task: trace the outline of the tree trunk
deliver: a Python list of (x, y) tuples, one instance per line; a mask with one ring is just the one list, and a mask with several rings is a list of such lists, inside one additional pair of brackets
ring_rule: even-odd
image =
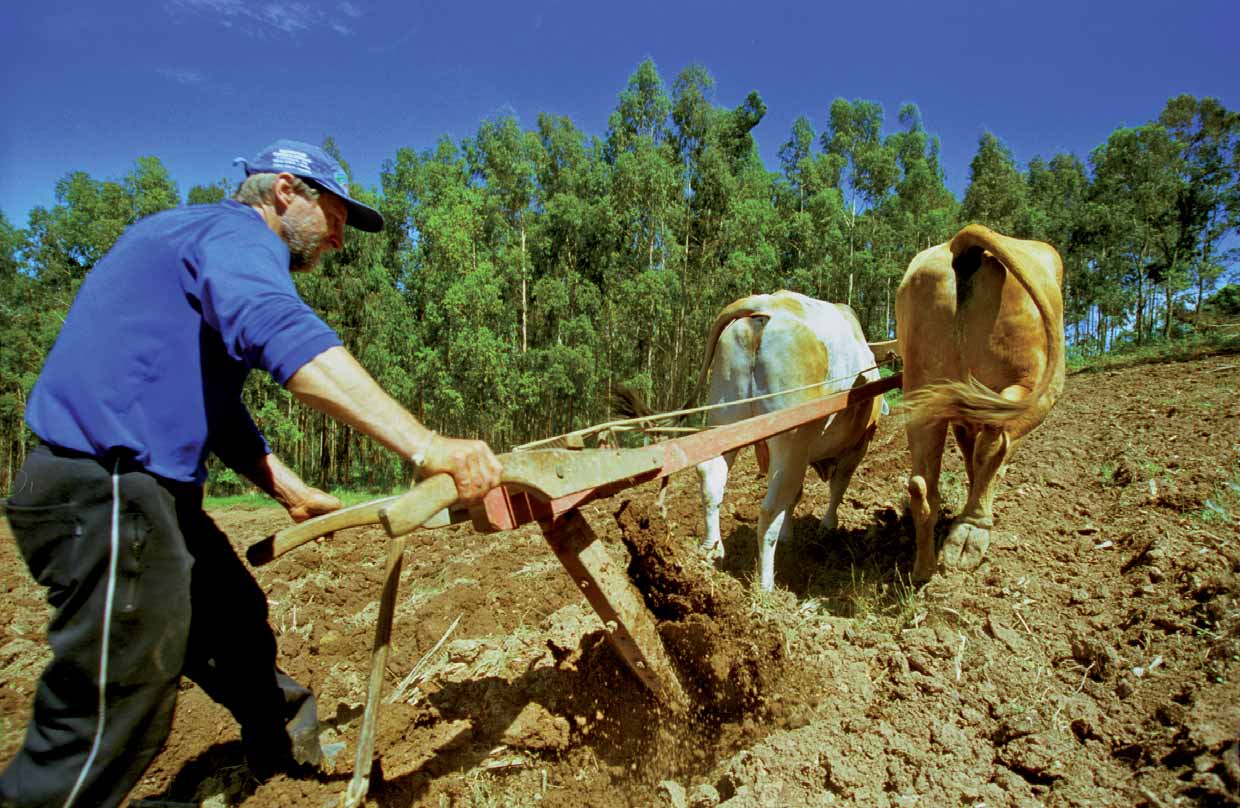
[(1146, 272), (1146, 261), (1147, 247), (1143, 244), (1140, 254), (1137, 269), (1136, 310), (1135, 328), (1137, 345), (1143, 344), (1145, 331), (1144, 324), (1144, 312), (1145, 300), (1144, 279)]
[(855, 242), (854, 239), (855, 231), (856, 201), (854, 196), (851, 206), (851, 212), (849, 228), (849, 249), (848, 280), (846, 304), (851, 306), (852, 302), (854, 263)]
[(526, 268), (526, 254), (527, 248), (526, 231), (522, 222), (520, 233), (521, 239), (521, 264), (520, 268), (521, 278), (521, 351), (523, 355), (528, 349), (528, 302)]
[(1168, 271), (1165, 287), (1165, 300), (1166, 304), (1164, 330), (1164, 339), (1170, 339), (1172, 335), (1173, 297), (1171, 281), (1171, 273)]
[(890, 334), (891, 306), (891, 289), (890, 291), (891, 280), (888, 279), (885, 289), (884, 322), (883, 340), (887, 339)]

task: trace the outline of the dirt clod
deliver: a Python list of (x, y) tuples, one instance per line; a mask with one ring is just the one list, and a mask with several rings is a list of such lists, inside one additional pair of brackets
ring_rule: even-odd
[(783, 651), (774, 633), (748, 608), (748, 594), (737, 580), (719, 575), (687, 546), (669, 533), (666, 522), (656, 509), (626, 499), (615, 514), (623, 542), (630, 555), (629, 573), (655, 615), (661, 636), (699, 717), (708, 722), (728, 721), (755, 710), (780, 674)]

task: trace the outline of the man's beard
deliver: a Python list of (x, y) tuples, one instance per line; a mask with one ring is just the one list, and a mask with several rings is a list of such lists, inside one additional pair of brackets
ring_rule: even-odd
[(317, 263), (323, 251), (324, 234), (317, 228), (311, 216), (289, 212), (284, 215), (282, 225), (283, 233), (282, 237), (290, 252), (290, 272), (299, 272), (311, 270)]

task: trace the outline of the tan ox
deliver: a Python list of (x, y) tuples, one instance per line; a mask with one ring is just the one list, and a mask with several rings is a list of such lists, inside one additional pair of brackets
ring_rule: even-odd
[(989, 545), (995, 484), (1020, 440), (1042, 422), (1063, 390), (1065, 371), (1061, 289), (1064, 269), (1058, 252), (1046, 243), (1009, 238), (980, 225), (969, 225), (949, 242), (926, 250), (914, 257), (896, 293), (897, 336), (904, 363), (904, 389), (912, 467), (908, 488), (917, 540), (915, 578), (926, 580), (938, 569), (933, 537), (940, 506), (939, 479), (947, 427), (950, 423), (966, 465), (969, 486), (967, 503), (945, 541), (942, 561), (948, 567), (973, 568), (980, 563)]
[[(873, 356), (852, 309), (786, 291), (740, 298), (723, 309), (713, 323), (707, 340), (705, 361), (693, 400), (697, 400), (708, 378), (707, 404), (718, 405), (785, 391), (789, 394), (709, 410), (709, 425), (727, 424), (826, 396), (880, 378)], [(829, 503), (820, 523), (824, 529), (836, 529), (838, 507), (857, 466), (865, 454), (884, 403), (881, 396), (857, 403), (848, 409), (768, 439), (769, 477), (767, 493), (761, 504), (757, 530), (759, 539), (757, 582), (765, 591), (773, 588), (774, 556), (778, 541), (790, 530), (792, 511), (800, 497), (807, 467), (812, 465), (829, 487)], [(702, 548), (713, 557), (723, 556), (719, 517), (724, 490), (736, 451), (698, 465), (706, 523)], [(618, 413), (645, 416), (650, 411), (632, 391), (619, 391)]]

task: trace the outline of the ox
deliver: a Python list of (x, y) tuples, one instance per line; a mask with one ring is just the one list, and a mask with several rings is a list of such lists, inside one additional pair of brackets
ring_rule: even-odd
[[(826, 396), (879, 378), (873, 354), (867, 345), (855, 314), (847, 306), (832, 304), (785, 290), (774, 294), (749, 296), (730, 304), (719, 313), (710, 330), (695, 400), (709, 377), (708, 403), (714, 405), (790, 390), (789, 394), (710, 410), (707, 418), (711, 426), (727, 424)], [(788, 533), (793, 509), (800, 497), (807, 466), (812, 465), (829, 487), (829, 504), (820, 524), (829, 531), (837, 527), (837, 509), (853, 474), (864, 455), (885, 404), (881, 396), (860, 402), (841, 412), (768, 439), (769, 484), (759, 516), (758, 584), (765, 590), (773, 589), (775, 552), (778, 541)], [(719, 520), (720, 504), (736, 451), (698, 465), (705, 516), (705, 536), (702, 547), (711, 557), (723, 557)], [(646, 415), (650, 410), (630, 391), (619, 391), (619, 409), (629, 414)]]
[(914, 576), (920, 580), (928, 580), (937, 569), (933, 534), (940, 507), (939, 479), (947, 427), (950, 423), (967, 470), (968, 500), (943, 545), (942, 560), (947, 567), (974, 568), (981, 562), (989, 545), (995, 485), (1021, 439), (1042, 422), (1063, 390), (1065, 370), (1061, 288), (1064, 268), (1056, 249), (1044, 243), (1006, 237), (980, 225), (969, 225), (948, 242), (915, 255), (902, 280), (896, 295), (897, 337), (904, 364), (903, 386), (912, 469), (907, 485), (917, 542)]

